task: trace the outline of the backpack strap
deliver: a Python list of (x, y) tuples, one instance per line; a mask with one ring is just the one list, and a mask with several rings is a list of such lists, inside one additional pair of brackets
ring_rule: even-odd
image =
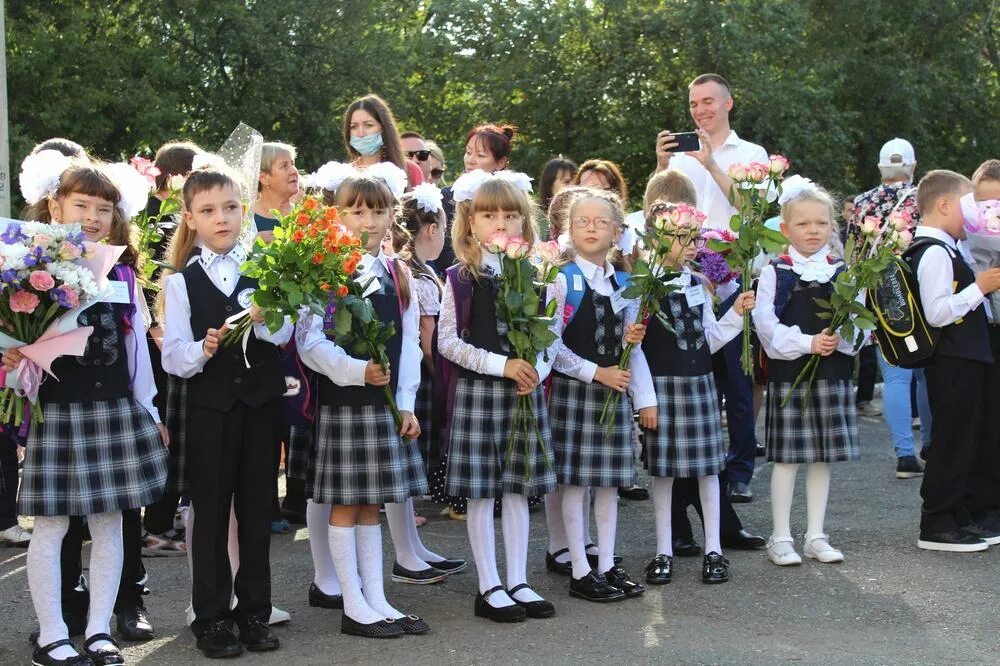
[(772, 260), (771, 265), (775, 268), (776, 282), (774, 301), (774, 306), (775, 314), (779, 319), (790, 301), (791, 295), (795, 285), (798, 280), (798, 276), (792, 269), (793, 261), (789, 255), (783, 255)]
[[(123, 307), (122, 322), (126, 334), (134, 331), (134, 318), (137, 310), (134, 298), (136, 290), (136, 276), (132, 267), (121, 263), (114, 265), (113, 272), (116, 280), (125, 282), (128, 288), (129, 302), (127, 307)], [(137, 367), (133, 367), (130, 377), (129, 388), (131, 390), (134, 384)], [(133, 340), (135, 347), (133, 350), (133, 358), (136, 358), (139, 343), (134, 335)]]
[(578, 265), (574, 262), (570, 262), (560, 269), (566, 280), (567, 286), (566, 296), (563, 314), (563, 327), (568, 326), (574, 317), (582, 302), (583, 297), (586, 291), (587, 284), (583, 274)]
[(398, 267), (395, 259), (388, 258), (387, 263), (388, 269), (394, 283), (400, 313), (401, 317), (405, 310), (403, 303), (398, 277)]

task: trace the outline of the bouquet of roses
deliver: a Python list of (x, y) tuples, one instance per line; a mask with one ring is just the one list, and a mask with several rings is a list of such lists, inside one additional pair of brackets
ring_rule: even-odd
[[(499, 256), (501, 267), (497, 303), (498, 315), (507, 327), (506, 335), (515, 357), (534, 364), (539, 353), (545, 354), (558, 337), (552, 329), (557, 306), (554, 299), (542, 308), (548, 285), (554, 282), (558, 273), (558, 267), (554, 265), (557, 245), (546, 244), (536, 249), (522, 238), (498, 232), (489, 237), (485, 245), (486, 250)], [(517, 397), (513, 424), (508, 444), (508, 461), (513, 451), (514, 442), (518, 434), (522, 436), (527, 456), (529, 438), (534, 437), (541, 449), (547, 466), (552, 465), (539, 428), (532, 404), (533, 396), (527, 395)]]
[[(970, 193), (962, 198), (961, 202), (967, 237), (967, 244), (973, 258), (973, 265), (976, 270), (984, 270), (1000, 266), (1000, 200), (988, 200), (976, 202)], [(1000, 294), (992, 292), (989, 298), (995, 321), (1000, 313)]]
[[(738, 212), (731, 218), (730, 229), (738, 235), (731, 240), (713, 239), (707, 244), (711, 250), (725, 254), (727, 263), (741, 275), (743, 289), (750, 289), (753, 262), (762, 251), (777, 254), (787, 243), (787, 239), (779, 232), (767, 228), (764, 223), (767, 218), (773, 196), (772, 185), (780, 196), (781, 182), (789, 165), (788, 159), (780, 155), (771, 155), (768, 164), (754, 162), (748, 165), (736, 163), (729, 167), (728, 174), (734, 183), (729, 195), (731, 201)], [(753, 369), (750, 345), (750, 312), (745, 312), (744, 317), (743, 350), (741, 362), (744, 371), (748, 376)]]
[(15, 372), (6, 376), (7, 387), (0, 389), (0, 420), (20, 425), (26, 401), (31, 404), (31, 423), (41, 422), (42, 415), (36, 400), (45, 373), (52, 374), (51, 363), (61, 355), (83, 355), (92, 327), (78, 327), (77, 317), (82, 310), (104, 297), (108, 288), (107, 275), (125, 248), (86, 242), (79, 226), (3, 220), (0, 226), (0, 348), (9, 349), (17, 348), (24, 357)]
[[(680, 287), (673, 281), (680, 275), (679, 271), (667, 269), (664, 265), (677, 239), (683, 248), (695, 242), (699, 235), (700, 228), (706, 217), (701, 211), (687, 204), (660, 204), (653, 205), (649, 213), (654, 219), (651, 229), (640, 235), (648, 256), (638, 258), (633, 266), (628, 287), (622, 294), (625, 299), (639, 299), (639, 314), (636, 323), (642, 323), (655, 316), (667, 330), (674, 330), (660, 307), (661, 301)], [(600, 418), (600, 423), (607, 423), (608, 433), (612, 433), (621, 393), (613, 390), (606, 399)], [(634, 344), (629, 343), (624, 346), (618, 367), (623, 370), (628, 369)]]

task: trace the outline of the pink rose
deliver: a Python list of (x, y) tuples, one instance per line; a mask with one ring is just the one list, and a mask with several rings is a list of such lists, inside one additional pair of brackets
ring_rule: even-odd
[(508, 243), (508, 236), (503, 232), (495, 232), (487, 238), (484, 246), (487, 251), (494, 254), (500, 254), (504, 252)]
[(747, 168), (747, 180), (748, 180), (754, 183), (761, 183), (768, 177), (770, 170), (769, 165), (757, 162), (753, 162)]
[(747, 168), (745, 165), (738, 163), (733, 163), (728, 170), (728, 174), (731, 179), (738, 182), (745, 180), (748, 175)]
[(548, 241), (537, 245), (536, 252), (539, 258), (545, 263), (551, 264), (556, 262), (559, 258), (561, 253), (558, 242), (554, 241)]
[(10, 297), (9, 304), (11, 311), (17, 313), (24, 313), (29, 314), (33, 313), (39, 304), (39, 297), (32, 293), (25, 291), (20, 291), (15, 293)]
[(871, 235), (877, 232), (880, 225), (880, 221), (878, 217), (872, 216), (866, 216), (860, 227), (861, 232), (865, 235)]
[(82, 249), (79, 245), (66, 241), (64, 241), (61, 246), (59, 251), (59, 255), (62, 260), (71, 261), (80, 258), (82, 254)]
[(153, 162), (145, 158), (139, 156), (135, 156), (128, 162), (140, 175), (144, 176), (151, 187), (155, 187), (155, 183), (156, 177), (160, 175), (160, 169), (155, 166)]
[(769, 155), (769, 172), (772, 177), (777, 177), (783, 175), (790, 165), (788, 159), (781, 155), (775, 155)]
[(912, 219), (910, 214), (906, 211), (898, 211), (889, 216), (888, 221), (893, 228), (899, 231), (909, 228)]
[(79, 296), (77, 292), (71, 288), (65, 285), (55, 292), (61, 295), (57, 299), (61, 305), (69, 309), (76, 309), (79, 305)]
[(508, 242), (505, 248), (505, 252), (508, 258), (514, 260), (526, 257), (530, 249), (530, 245), (519, 237), (513, 237), (508, 239)]
[(46, 292), (53, 288), (55, 284), (53, 277), (48, 272), (40, 270), (36, 270), (31, 272), (29, 276), (29, 284), (35, 289), (42, 292)]
[(905, 229), (899, 232), (899, 244), (900, 248), (905, 248), (909, 246), (913, 239), (913, 234), (909, 230)]

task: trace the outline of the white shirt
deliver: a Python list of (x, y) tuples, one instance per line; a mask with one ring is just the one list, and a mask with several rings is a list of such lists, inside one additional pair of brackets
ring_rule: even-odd
[[(191, 325), (191, 310), (184, 275), (179, 272), (168, 276), (165, 285), (165, 316), (162, 356), (162, 366), (167, 373), (183, 378), (189, 378), (201, 372), (209, 358), (203, 352), (203, 340), (194, 340)], [(220, 255), (202, 246), (200, 253), (190, 259), (188, 265), (199, 261), (212, 284), (227, 297), (231, 296), (239, 279), (239, 270), (246, 257), (245, 251), (238, 244), (228, 254)], [(286, 317), (285, 325), (272, 335), (264, 323), (255, 323), (252, 328), (257, 339), (277, 345), (284, 345), (290, 340), (293, 329)], [(219, 320), (217, 328), (221, 328), (224, 322)]]
[[(812, 340), (815, 335), (803, 333), (798, 325), (788, 326), (780, 322), (774, 307), (774, 302), (777, 279), (775, 266), (769, 264), (762, 269), (757, 291), (756, 305), (752, 313), (754, 325), (768, 358), (779, 360), (794, 360), (803, 356), (812, 354)], [(793, 261), (792, 270), (801, 276), (806, 275), (818, 282), (825, 283), (832, 279), (834, 271), (821, 271), (816, 264), (826, 263), (830, 248), (825, 247), (807, 258), (790, 245), (789, 254)], [(836, 350), (849, 355), (855, 355), (854, 341), (841, 339)], [(859, 302), (863, 302), (864, 292), (859, 295)]]
[[(708, 171), (695, 157), (681, 153), (673, 155), (668, 167), (680, 170), (693, 180), (697, 194), (697, 207), (708, 216), (703, 226), (704, 229), (730, 229), (730, 218), (738, 212), (729, 204), (729, 193), (722, 190)], [(765, 149), (761, 146), (739, 138), (735, 131), (731, 131), (723, 144), (714, 148), (712, 157), (723, 173), (727, 173), (730, 166), (735, 163), (748, 164), (752, 162), (768, 163), (768, 155)]]
[[(328, 338), (324, 330), (323, 316), (309, 314), (302, 317), (296, 329), (296, 340), (299, 356), (308, 367), (324, 375), (337, 386), (365, 386), (365, 369), (370, 361), (352, 357), (347, 351)], [(390, 368), (390, 373), (397, 376), (396, 403), (400, 411), (413, 412), (416, 396), (420, 381), (420, 366), (423, 356), (419, 342), (419, 305), (411, 277), (410, 302), (402, 313), (401, 350), (398, 368)], [(359, 263), (360, 283), (364, 284), (370, 275), (381, 281), (392, 280), (386, 256), (380, 251), (377, 256), (365, 254)], [(398, 261), (396, 270), (408, 270)]]
[[(917, 278), (923, 310), (928, 324), (935, 327), (941, 327), (953, 324), (979, 306), (984, 300), (984, 295), (974, 282), (958, 293), (954, 292), (954, 274), (951, 256), (947, 250), (939, 246), (932, 246), (925, 250), (917, 269)], [(942, 241), (954, 252), (962, 256), (958, 249), (955, 239), (941, 229), (921, 225), (916, 229), (915, 238), (926, 237)]]

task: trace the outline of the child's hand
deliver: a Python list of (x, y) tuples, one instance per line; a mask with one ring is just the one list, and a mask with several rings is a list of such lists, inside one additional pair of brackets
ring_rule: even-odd
[(365, 370), (365, 383), (374, 386), (379, 387), (388, 385), (391, 379), (390, 369), (387, 362), (384, 372), (381, 365), (370, 359)]
[(533, 365), (526, 361), (521, 359), (508, 359), (505, 364), (504, 371), (504, 377), (513, 380), (517, 385), (517, 395), (522, 396), (527, 395), (533, 392), (538, 383), (538, 375)]
[(169, 448), (170, 442), (169, 432), (165, 425), (161, 423), (156, 424), (165, 447)]
[(824, 332), (813, 336), (811, 348), (812, 353), (824, 356), (829, 356), (836, 350), (840, 340), (839, 335), (829, 335), (825, 330)]
[(736, 299), (733, 305), (733, 308), (737, 315), (743, 316), (747, 311), (752, 311), (755, 306), (755, 293), (752, 291), (747, 291), (740, 294)]
[(646, 332), (646, 326), (642, 324), (631, 324), (626, 327), (624, 338), (625, 343), (630, 344), (637, 345), (642, 343)]
[(639, 423), (640, 427), (646, 430), (657, 430), (658, 421), (657, 418), (657, 406), (649, 406), (638, 410), (639, 418)]
[(227, 330), (227, 326), (224, 326), (220, 329), (211, 328), (207, 330), (205, 339), (203, 341), (203, 352), (206, 357), (211, 358), (215, 355), (218, 350), (221, 341)]
[(5, 372), (13, 372), (24, 358), (23, 354), (18, 349), (12, 348), (5, 351), (2, 358)]
[(624, 392), (627, 388), (630, 380), (631, 374), (630, 370), (623, 370), (614, 365), (609, 367), (599, 367), (594, 374), (594, 380), (620, 393)]
[(419, 437), (421, 433), (421, 429), (417, 420), (412, 412), (406, 411), (401, 411), (402, 423), (400, 431), (400, 436), (415, 439)]
[(1000, 289), (1000, 267), (995, 267), (979, 272), (976, 277), (976, 284), (985, 296)]
[(251, 319), (254, 323), (260, 324), (264, 323), (264, 315), (263, 311), (259, 306), (255, 304), (251, 304), (249, 311), (249, 315)]

